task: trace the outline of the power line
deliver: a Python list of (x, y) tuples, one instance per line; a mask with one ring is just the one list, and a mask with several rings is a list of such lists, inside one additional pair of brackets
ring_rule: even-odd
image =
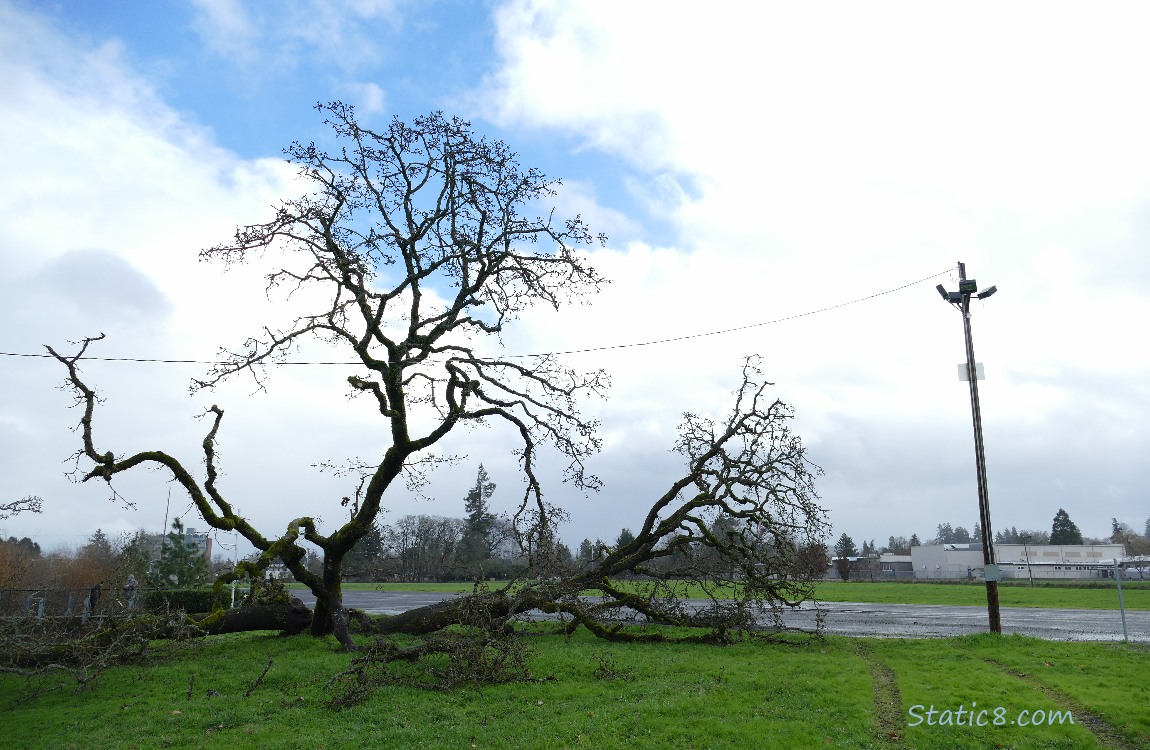
[(546, 356), (546, 354), (574, 354), (654, 345), (725, 334), (785, 322), (826, 312), (880, 297), (950, 273), (951, 269), (929, 275), (921, 279), (887, 290), (845, 302), (806, 312), (766, 321), (715, 331), (680, 336), (644, 342), (602, 346), (589, 348), (545, 353), (544, 355), (507, 355), (513, 357)]
[[(544, 356), (575, 354), (649, 346), (720, 335), (786, 322), (827, 312), (867, 301), (908, 288), (951, 272), (949, 268), (894, 288), (818, 309), (761, 322), (714, 331), (686, 335), (655, 340), (531, 354), (519, 354), (501, 355), (505, 358), (528, 358)], [(121, 357), (104, 357), (84, 356), (80, 360), (115, 362), (216, 365), (232, 364), (226, 361)], [(355, 366), (363, 363), (348, 361), (283, 361), (274, 364), (281, 365), (322, 365)], [(35, 358), (51, 358), (52, 354), (0, 352), (0, 356)]]

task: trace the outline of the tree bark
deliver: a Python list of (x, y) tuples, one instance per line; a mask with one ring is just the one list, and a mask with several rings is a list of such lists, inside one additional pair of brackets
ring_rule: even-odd
[(211, 614), (192, 615), (195, 625), (209, 635), (262, 630), (276, 630), (285, 635), (295, 635), (309, 628), (313, 622), (313, 612), (298, 599), (293, 597), (289, 604), (280, 604), (257, 606), (228, 610), (222, 616), (215, 620)]

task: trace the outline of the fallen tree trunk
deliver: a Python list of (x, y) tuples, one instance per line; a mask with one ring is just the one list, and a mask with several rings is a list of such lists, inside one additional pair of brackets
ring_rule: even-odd
[(510, 594), (507, 590), (488, 591), (445, 600), (394, 615), (374, 617), (363, 616), (355, 618), (361, 632), (384, 635), (403, 634), (420, 636), (435, 632), (454, 624), (469, 624), (478, 621), (499, 622), (521, 613), (536, 609), (548, 611), (557, 611), (555, 601), (559, 597), (536, 591), (522, 591)]
[(206, 614), (190, 615), (191, 623), (206, 635), (265, 630), (276, 630), (285, 635), (295, 635), (308, 629), (312, 621), (312, 611), (298, 599), (293, 597), (288, 604), (259, 605)]
[(192, 615), (185, 618), (151, 614), (122, 619), (111, 618), (100, 622), (93, 628), (81, 628), (77, 618), (58, 624), (24, 618), (0, 638), (0, 671), (26, 672), (52, 666), (68, 669), (107, 665), (131, 659), (145, 651), (150, 640), (193, 637), (240, 632), (273, 630), (286, 635), (294, 635), (309, 629), (313, 612), (298, 599), (292, 598), (291, 603), (263, 605)]

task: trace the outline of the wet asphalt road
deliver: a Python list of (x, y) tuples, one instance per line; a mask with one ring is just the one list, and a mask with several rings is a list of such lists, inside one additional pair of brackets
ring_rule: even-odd
[[(824, 632), (839, 635), (881, 637), (945, 637), (984, 632), (989, 628), (986, 607), (927, 605), (908, 605), (834, 602), (821, 605), (825, 613)], [(1118, 610), (1041, 609), (1035, 608), (1002, 608), (1003, 633), (1015, 633), (1053, 640), (1080, 641), (1119, 641), (1123, 636), (1121, 617)], [(345, 591), (344, 605), (374, 614), (394, 614), (441, 601), (456, 595), (422, 592)], [(1129, 641), (1150, 643), (1150, 610), (1128, 611), (1125, 616)], [(806, 606), (797, 610), (784, 612), (784, 622), (788, 627), (811, 630), (815, 628), (815, 610)], [(314, 597), (306, 590), (291, 592), (309, 606), (314, 605)]]

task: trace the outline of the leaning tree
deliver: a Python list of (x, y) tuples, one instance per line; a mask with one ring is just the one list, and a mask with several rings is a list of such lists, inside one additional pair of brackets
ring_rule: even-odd
[[(687, 470), (652, 506), (634, 540), (612, 549), (575, 575), (553, 575), (546, 567), (558, 545), (554, 529), (564, 511), (546, 502), (536, 468), (539, 451), (548, 444), (567, 459), (565, 479), (584, 489), (599, 486), (584, 461), (599, 448), (595, 420), (582, 416), (577, 404), (607, 388), (605, 373), (578, 373), (545, 354), (527, 362), (485, 353), (476, 343), (498, 339), (505, 326), (533, 304), (559, 305), (594, 292), (605, 282), (575, 250), (596, 240), (580, 218), (562, 219), (543, 207), (557, 183), (536, 170), (522, 168), (506, 144), (478, 137), (466, 122), (434, 113), (378, 132), (361, 125), (348, 105), (317, 105), (342, 144), (335, 150), (295, 142), (286, 152), (313, 191), (279, 206), (271, 221), (238, 229), (232, 242), (201, 251), (201, 258), (235, 265), (258, 255), (283, 259), (267, 277), (268, 289), (284, 286), (323, 302), (282, 328), (267, 327), (236, 352), (221, 350), (222, 360), (192, 390), (210, 389), (236, 374), (250, 373), (262, 384), (267, 365), (277, 363), (311, 337), (353, 354), (358, 370), (346, 378), (353, 393), (363, 396), (388, 427), (380, 461), (348, 467), (360, 475), (347, 522), (324, 531), (311, 516), (294, 518), (279, 535), (266, 535), (243, 517), (220, 484), (216, 447), (225, 411), (213, 404), (203, 445), (204, 475), (159, 449), (122, 457), (98, 445), (93, 423), (99, 396), (82, 378), (79, 367), (97, 337), (84, 339), (70, 355), (48, 349), (67, 369), (69, 383), (81, 408), (82, 478), (107, 480), (143, 464), (157, 466), (183, 487), (208, 525), (237, 531), (261, 552), (256, 569), (280, 559), (317, 597), (312, 633), (335, 634), (346, 647), (351, 643), (341, 591), (344, 559), (356, 543), (370, 532), (389, 492), (404, 472), (415, 482), (439, 459), (434, 449), (453, 430), (468, 423), (499, 422), (512, 427), (525, 486), (511, 525), (537, 573), (535, 584), (483, 594), (485, 610), (498, 619), (537, 607), (558, 611), (606, 636), (621, 609), (664, 623), (710, 624), (720, 632), (749, 623), (754, 607), (796, 603), (810, 595), (810, 578), (823, 572), (803, 563), (826, 530), (811, 480), (818, 468), (808, 463), (800, 439), (789, 431), (789, 407), (769, 398), (754, 363), (748, 360), (730, 417), (718, 422), (688, 413), (676, 449), (686, 458)], [(457, 619), (461, 610), (446, 604), (390, 620), (385, 629), (427, 632)], [(679, 594), (683, 580), (699, 581), (712, 599), (705, 612), (685, 607)], [(322, 571), (308, 569), (306, 541), (323, 550)], [(646, 584), (621, 587), (614, 582), (623, 574), (639, 575)], [(589, 585), (604, 593), (593, 603), (579, 595)], [(228, 577), (252, 571), (241, 566)]]
[(820, 507), (813, 481), (822, 471), (809, 461), (802, 440), (791, 428), (792, 408), (769, 394), (755, 357), (746, 360), (730, 414), (719, 420), (691, 413), (685, 414), (674, 449), (684, 458), (685, 472), (651, 505), (634, 536), (564, 575), (536, 576), (530, 581), (416, 609), (366, 624), (368, 629), (382, 633), (428, 634), (464, 619), (478, 607), (494, 623), (534, 609), (565, 616), (569, 629), (584, 626), (600, 637), (619, 640), (668, 640), (664, 630), (638, 631), (624, 626), (636, 622), (697, 628), (675, 639), (723, 642), (740, 632), (761, 628), (784, 629), (781, 612), (813, 597), (814, 582), (824, 576), (828, 562), (824, 540), (828, 527), (825, 511)]

